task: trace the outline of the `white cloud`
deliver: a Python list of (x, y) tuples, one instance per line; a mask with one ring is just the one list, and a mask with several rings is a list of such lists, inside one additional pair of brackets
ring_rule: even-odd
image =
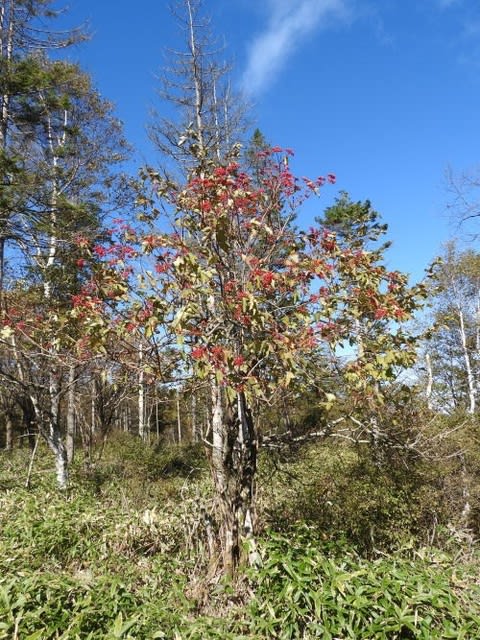
[(453, 5), (458, 3), (458, 0), (437, 0), (437, 2), (438, 6), (442, 9), (446, 9)]
[(279, 73), (289, 57), (299, 46), (304, 38), (314, 31), (325, 26), (333, 19), (345, 18), (348, 14), (347, 5), (348, 0), (267, 0), (270, 15), (265, 29), (252, 43), (248, 52), (247, 66), (243, 76), (242, 83), (245, 91), (251, 94), (258, 93), (269, 85)]

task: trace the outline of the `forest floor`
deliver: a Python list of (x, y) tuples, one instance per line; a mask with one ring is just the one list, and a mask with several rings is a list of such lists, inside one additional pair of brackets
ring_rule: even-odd
[(71, 473), (71, 487), (65, 495), (55, 489), (51, 455), (45, 448), (38, 451), (29, 488), (25, 488), (30, 452), (26, 449), (0, 453), (0, 639), (13, 640), (208, 639), (276, 638), (280, 639), (323, 638), (327, 640), (480, 639), (480, 553), (475, 542), (455, 530), (429, 531), (431, 545), (422, 543), (419, 535), (413, 538), (404, 503), (397, 496), (379, 506), (379, 479), (352, 473), (353, 455), (346, 452), (340, 461), (329, 451), (310, 450), (302, 460), (261, 460), (259, 484), (259, 566), (242, 574), (235, 586), (209, 572), (202, 519), (209, 511), (211, 503), (207, 466), (199, 448), (189, 445), (178, 447), (149, 447), (123, 435), (108, 444), (101, 459), (87, 466), (80, 451)]

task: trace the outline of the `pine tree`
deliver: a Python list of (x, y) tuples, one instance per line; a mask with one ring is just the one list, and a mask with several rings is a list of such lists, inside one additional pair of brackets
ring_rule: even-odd
[(23, 110), (23, 103), (37, 87), (39, 70), (36, 58), (37, 53), (65, 48), (86, 38), (81, 29), (59, 32), (44, 26), (49, 23), (61, 13), (52, 9), (53, 0), (0, 0), (0, 186), (0, 296), (4, 288), (5, 245), (9, 241), (17, 243), (22, 241), (21, 229), (17, 223), (16, 213), (22, 206), (22, 187), (24, 179), (18, 147), (21, 142), (22, 130), (17, 119), (18, 113)]

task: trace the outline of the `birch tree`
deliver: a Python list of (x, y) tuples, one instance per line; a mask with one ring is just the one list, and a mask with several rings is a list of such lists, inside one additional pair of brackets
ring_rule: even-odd
[[(82, 283), (78, 268), (81, 243), (103, 232), (102, 211), (112, 200), (111, 191), (116, 182), (115, 165), (122, 160), (125, 147), (119, 123), (113, 116), (110, 104), (102, 99), (92, 87), (89, 78), (74, 65), (61, 62), (50, 62), (40, 55), (35, 58), (37, 79), (36, 87), (22, 103), (22, 111), (17, 114), (17, 126), (22, 134), (16, 147), (21, 153), (24, 177), (23, 208), (17, 215), (23, 238), (23, 262), (18, 257), (17, 272), (23, 274), (7, 297), (4, 312), (5, 344), (10, 355), (16, 363), (14, 371), (6, 364), (1, 373), (24, 388), (34, 411), (37, 428), (55, 455), (58, 485), (64, 489), (68, 483), (67, 452), (62, 431), (61, 401), (76, 382), (71, 377), (72, 370), (79, 362), (76, 354), (69, 352), (68, 341), (74, 341), (75, 329), (72, 325), (67, 329), (62, 320), (73, 296), (80, 290)], [(28, 311), (25, 317), (19, 318), (15, 299)]]
[(478, 404), (480, 376), (480, 256), (473, 250), (460, 252), (452, 242), (446, 248), (443, 258), (434, 266), (432, 282), (433, 319), (435, 323), (435, 330), (430, 341), (426, 346), (430, 360), (432, 383), (431, 401), (433, 406), (445, 410), (464, 410), (472, 415), (478, 411)]

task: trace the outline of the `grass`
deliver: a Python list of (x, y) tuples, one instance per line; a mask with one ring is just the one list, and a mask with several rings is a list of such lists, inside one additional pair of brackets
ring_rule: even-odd
[[(296, 510), (286, 518), (288, 491), (282, 491), (282, 474), (270, 479), (270, 489), (262, 494), (262, 520), (273, 525), (258, 538), (262, 565), (241, 578), (240, 587), (208, 579), (201, 528), (197, 516), (200, 507), (209, 510), (211, 498), (204, 459), (196, 448), (147, 449), (127, 438), (119, 438), (106, 448), (104, 459), (87, 471), (80, 463), (72, 471), (72, 488), (64, 496), (55, 491), (48, 452), (40, 451), (29, 491), (21, 486), (28, 466), (28, 452), (1, 453), (0, 487), (0, 640), (174, 639), (179, 640), (214, 638), (229, 640), (276, 638), (280, 640), (307, 638), (377, 640), (454, 638), (472, 640), (480, 637), (480, 614), (479, 557), (475, 550), (465, 557), (457, 546), (447, 551), (412, 544), (367, 557), (352, 543), (327, 535), (319, 523), (301, 521)], [(319, 476), (307, 486), (319, 488)], [(264, 463), (263, 482), (268, 480)]]

